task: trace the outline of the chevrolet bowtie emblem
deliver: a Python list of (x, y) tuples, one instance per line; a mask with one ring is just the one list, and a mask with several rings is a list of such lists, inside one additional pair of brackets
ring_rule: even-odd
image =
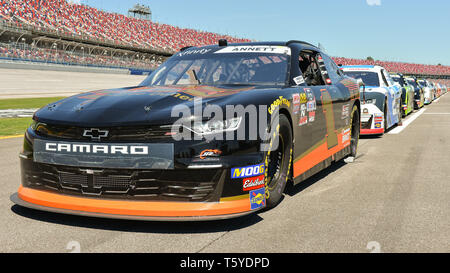
[(109, 131), (107, 130), (102, 130), (95, 128), (90, 128), (92, 129), (88, 129), (84, 130), (83, 135), (85, 137), (89, 137), (93, 140), (99, 141), (102, 138), (106, 138), (108, 135)]

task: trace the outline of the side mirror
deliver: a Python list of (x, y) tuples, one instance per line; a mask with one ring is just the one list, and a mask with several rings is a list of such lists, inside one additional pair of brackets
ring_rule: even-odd
[(363, 89), (362, 93), (363, 97), (362, 102), (361, 104), (365, 104), (366, 99), (365, 98), (365, 85), (364, 81), (360, 78), (358, 78), (357, 81), (358, 86), (361, 87), (362, 85)]

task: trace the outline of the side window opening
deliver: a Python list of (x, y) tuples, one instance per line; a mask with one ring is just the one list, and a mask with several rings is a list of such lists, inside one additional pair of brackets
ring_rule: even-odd
[(389, 85), (386, 78), (384, 73), (385, 73), (383, 69), (381, 72), (381, 73), (383, 81), (386, 87), (390, 86)]
[(299, 67), (303, 77), (307, 85), (310, 86), (325, 85), (319, 65), (317, 58), (319, 54), (312, 52), (302, 51), (299, 56)]

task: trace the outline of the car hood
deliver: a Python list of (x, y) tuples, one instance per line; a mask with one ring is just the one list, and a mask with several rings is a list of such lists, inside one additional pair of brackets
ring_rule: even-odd
[[(192, 108), (196, 99), (201, 97), (203, 106), (207, 104), (216, 104), (220, 106), (228, 105), (243, 104), (251, 98), (255, 98), (261, 94), (262, 89), (277, 89), (258, 86), (201, 86), (170, 86), (142, 87), (142, 86), (94, 91), (75, 95), (50, 104), (37, 111), (34, 118), (47, 123), (86, 126), (117, 126), (155, 124), (171, 124), (180, 117), (171, 117), (171, 112), (174, 106), (185, 105)], [(257, 103), (254, 99), (252, 103)]]

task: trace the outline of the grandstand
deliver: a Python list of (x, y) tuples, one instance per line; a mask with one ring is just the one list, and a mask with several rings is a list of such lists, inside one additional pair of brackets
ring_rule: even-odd
[[(129, 16), (99, 10), (90, 6), (71, 3), (65, 0), (0, 0), (0, 58), (40, 62), (77, 65), (149, 69), (154, 69), (168, 57), (186, 45), (202, 46), (215, 43), (220, 39), (226, 39), (231, 43), (248, 42), (251, 40), (191, 29), (181, 28), (170, 25), (157, 23), (150, 20), (151, 11), (144, 6), (135, 6)], [(372, 61), (339, 57), (334, 57), (336, 63), (345, 65), (366, 64), (375, 64), (382, 65), (390, 71), (430, 78), (443, 79), (450, 79), (450, 67), (385, 61)], [(136, 15), (136, 7), (140, 14)]]

